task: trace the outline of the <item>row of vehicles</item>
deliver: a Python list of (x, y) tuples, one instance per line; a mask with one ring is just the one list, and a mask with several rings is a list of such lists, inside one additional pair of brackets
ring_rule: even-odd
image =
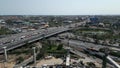
[(27, 35), (23, 35), (17, 38), (16, 38), (2, 42), (1, 41), (0, 46), (8, 44), (22, 40), (26, 38), (30, 38), (31, 36), (35, 36), (41, 33), (39, 32), (34, 32), (34, 33)]

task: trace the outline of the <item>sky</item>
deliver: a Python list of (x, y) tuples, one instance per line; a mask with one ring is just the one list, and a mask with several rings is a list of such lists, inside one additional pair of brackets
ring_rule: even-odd
[(120, 16), (120, 0), (0, 0), (0, 15), (102, 15), (100, 14), (105, 15), (117, 15), (119, 14)]

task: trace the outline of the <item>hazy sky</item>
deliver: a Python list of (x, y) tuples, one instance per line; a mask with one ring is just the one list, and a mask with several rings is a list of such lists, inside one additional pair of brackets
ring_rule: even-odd
[(103, 14), (120, 14), (120, 0), (0, 0), (0, 15), (88, 15)]

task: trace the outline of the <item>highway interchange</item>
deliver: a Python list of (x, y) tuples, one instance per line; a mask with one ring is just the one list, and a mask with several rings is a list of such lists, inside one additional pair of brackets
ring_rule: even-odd
[[(47, 28), (45, 29), (41, 29), (37, 30), (24, 33), (14, 34), (8, 37), (9, 36), (0, 39), (0, 53), (3, 53), (3, 49), (4, 51), (3, 47), (6, 47), (7, 50), (11, 50), (15, 48), (19, 47), (28, 43), (29, 43), (42, 39), (46, 37), (50, 37), (50, 36), (64, 32), (72, 29), (75, 28), (80, 25), (84, 23), (85, 22), (81, 22), (79, 23), (71, 24), (66, 26), (54, 27)], [(80, 47), (84, 49), (84, 50), (88, 50), (86, 48), (90, 47), (88, 46), (84, 46), (82, 45), (86, 45), (88, 44), (79, 43), (74, 41), (73, 41), (68, 42), (72, 45), (74, 44), (75, 45), (79, 45), (80, 44)], [(95, 47), (96, 49), (101, 48), (101, 46), (97, 46), (99, 47)], [(94, 53), (96, 52), (92, 52), (90, 53)]]

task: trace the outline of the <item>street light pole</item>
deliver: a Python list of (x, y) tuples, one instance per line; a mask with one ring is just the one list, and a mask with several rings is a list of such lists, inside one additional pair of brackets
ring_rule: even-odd
[(35, 47), (31, 48), (33, 49), (33, 57), (34, 65), (36, 65), (36, 48)]

